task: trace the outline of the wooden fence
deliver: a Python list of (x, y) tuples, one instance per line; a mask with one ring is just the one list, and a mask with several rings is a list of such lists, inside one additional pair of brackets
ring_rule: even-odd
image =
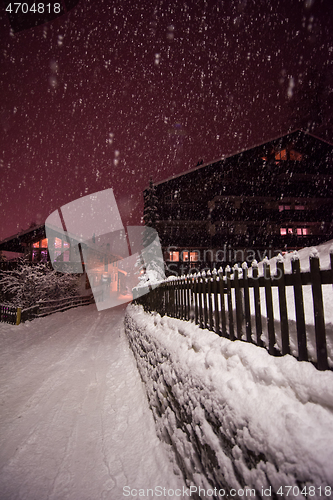
[(34, 319), (38, 317), (43, 317), (58, 312), (68, 310), (68, 309), (80, 306), (87, 305), (94, 303), (94, 298), (92, 294), (88, 296), (72, 297), (46, 301), (40, 301), (35, 305), (24, 309), (17, 307), (0, 304), (0, 321), (17, 325), (23, 322)]
[[(295, 310), (298, 354), (294, 356), (301, 361), (309, 360), (307, 344), (307, 331), (303, 295), (303, 287), (311, 284), (313, 305), (316, 354), (315, 366), (320, 370), (329, 369), (327, 351), (322, 285), (333, 285), (333, 273), (332, 254), (330, 254), (330, 270), (320, 270), (319, 259), (316, 255), (310, 258), (310, 271), (304, 273), (300, 268), (300, 261), (295, 257), (291, 263), (291, 275), (285, 272), (283, 260), (277, 261), (276, 274), (272, 276), (268, 261), (263, 262), (263, 275), (259, 275), (258, 265), (254, 261), (250, 274), (246, 264), (241, 267), (235, 266), (232, 271), (228, 265), (225, 270), (203, 272), (167, 280), (149, 293), (139, 298), (136, 302), (142, 304), (146, 310), (154, 311), (184, 320), (193, 320), (202, 328), (207, 328), (231, 340), (244, 340), (266, 348), (272, 356), (291, 354), (289, 329), (290, 325), (286, 295), (287, 287), (293, 287), (293, 299)], [(273, 305), (273, 288), (277, 290), (279, 310), (280, 338), (280, 347), (278, 350)], [(263, 318), (267, 319), (267, 338), (263, 341)], [(261, 294), (265, 295), (266, 314), (262, 315)]]

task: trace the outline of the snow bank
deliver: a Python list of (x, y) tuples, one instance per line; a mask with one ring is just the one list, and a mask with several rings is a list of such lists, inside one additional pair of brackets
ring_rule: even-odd
[[(320, 268), (324, 270), (330, 268), (330, 253), (333, 253), (333, 240), (330, 240), (315, 247), (305, 247), (297, 252), (300, 262), (301, 270), (304, 272), (310, 271), (310, 267), (309, 260), (314, 251), (318, 257), (319, 255), (320, 264)], [(291, 251), (283, 255), (283, 259), (285, 272), (290, 274), (292, 272), (291, 267), (291, 262), (294, 256), (294, 252)], [(267, 260), (270, 265), (272, 274), (276, 273), (276, 263), (280, 258), (277, 256)], [(262, 276), (263, 272), (263, 260), (259, 264), (259, 272)]]
[[(125, 319), (126, 331), (142, 378), (145, 383), (149, 401), (157, 426), (159, 437), (173, 445), (176, 460), (188, 482), (202, 488), (223, 488), (227, 494), (232, 488), (237, 492), (236, 499), (246, 495), (240, 491), (251, 488), (251, 498), (267, 498), (269, 492), (281, 493), (276, 498), (305, 498), (297, 491), (312, 486), (311, 498), (322, 498), (325, 486), (333, 487), (333, 448), (329, 443), (333, 443), (333, 372), (319, 372), (310, 363), (300, 362), (290, 356), (275, 358), (259, 347), (239, 341), (232, 342), (207, 330), (202, 330), (192, 323), (145, 312), (141, 306), (129, 305)], [(288, 494), (287, 486), (293, 486), (293, 495)]]

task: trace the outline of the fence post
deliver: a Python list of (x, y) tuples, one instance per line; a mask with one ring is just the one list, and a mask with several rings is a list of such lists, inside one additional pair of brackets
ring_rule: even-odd
[(230, 340), (235, 340), (234, 332), (233, 315), (232, 303), (231, 286), (231, 281), (230, 277), (231, 271), (229, 264), (226, 267), (226, 279), (227, 289), (228, 309), (229, 329), (229, 336)]
[(275, 347), (276, 338), (275, 340), (274, 321), (273, 307), (272, 296), (271, 277), (270, 268), (267, 257), (263, 261), (264, 273), (265, 296), (266, 300), (267, 323), (269, 342), (269, 352), (271, 355), (275, 355)]
[(286, 298), (285, 279), (284, 265), (283, 258), (281, 254), (279, 254), (276, 262), (277, 270), (279, 301), (280, 318), (281, 328), (282, 355), (290, 354), (289, 333), (288, 319)]
[(175, 282), (175, 317), (178, 318), (179, 318), (179, 285), (178, 287), (179, 282), (179, 278), (177, 275), (175, 278), (174, 284)]
[(161, 314), (163, 317), (166, 313), (166, 284), (164, 281), (161, 286)]
[(310, 253), (310, 268), (312, 287), (315, 327), (316, 343), (317, 355), (317, 368), (320, 370), (328, 370), (327, 352), (325, 326), (323, 303), (322, 290), (320, 274), (319, 256), (317, 251)]
[(194, 288), (193, 290), (194, 294), (194, 298), (195, 318), (195, 324), (199, 324), (199, 304), (198, 300), (199, 292), (199, 280), (198, 275), (196, 272), (194, 275)]
[(203, 317), (202, 300), (203, 282), (200, 271), (198, 274), (198, 292), (199, 310), (199, 320), (198, 324), (200, 328), (203, 328)]
[(19, 325), (21, 321), (21, 308), (19, 307), (17, 308), (16, 319), (16, 325)]
[(237, 337), (240, 341), (242, 337), (242, 319), (243, 314), (242, 307), (242, 299), (239, 282), (239, 269), (238, 264), (235, 264), (233, 269), (234, 271), (234, 285), (235, 287), (236, 317)]
[(258, 263), (254, 259), (251, 265), (252, 269), (253, 286), (254, 294), (255, 313), (256, 331), (256, 342), (258, 346), (263, 347), (263, 342), (261, 338), (262, 332), (261, 306), (260, 298), (259, 279)]
[(179, 308), (178, 317), (179, 319), (183, 319), (183, 315), (182, 317), (183, 311), (183, 277), (181, 274), (178, 278), (178, 283), (177, 288), (178, 286), (179, 300)]
[(176, 299), (175, 294), (175, 282), (173, 279), (169, 284), (169, 292), (170, 306), (169, 311), (170, 309), (170, 315), (173, 317), (175, 317), (175, 303)]
[(212, 280), (211, 271), (209, 270), (207, 271), (208, 289), (208, 304), (209, 312), (208, 310), (209, 318), (209, 328), (212, 332), (213, 330), (213, 320), (212, 301), (212, 296), (211, 298), (212, 290)]
[(219, 291), (221, 307), (221, 332), (223, 337), (227, 337), (226, 322), (225, 305), (224, 290), (224, 286), (223, 271), (222, 267), (220, 267), (218, 272), (219, 276)]
[(182, 274), (179, 278), (178, 288), (179, 288), (180, 305), (179, 318), (183, 320), (184, 318), (184, 277)]
[(248, 276), (248, 267), (246, 262), (243, 262), (242, 267), (243, 272), (244, 294), (244, 304), (245, 314), (246, 334), (246, 338), (247, 342), (252, 342), (251, 318), (250, 309), (249, 291)]
[(204, 271), (202, 272), (203, 282), (203, 291), (204, 309), (204, 328), (206, 329), (208, 326), (208, 320), (207, 301), (207, 283), (206, 272)]
[(186, 319), (189, 320), (190, 320), (191, 305), (191, 292), (192, 280), (191, 276), (187, 275), (186, 279), (186, 283), (187, 309)]
[(166, 303), (166, 307), (167, 315), (168, 315), (172, 316), (172, 294), (171, 289), (172, 285), (170, 281), (168, 281), (166, 285), (167, 289), (166, 294), (167, 301)]
[(217, 276), (217, 271), (215, 267), (212, 272), (213, 279), (213, 283), (214, 303), (214, 323), (215, 333), (219, 335), (220, 334), (219, 327), (219, 308), (218, 303)]
[(301, 361), (308, 361), (307, 344), (305, 322), (303, 297), (301, 277), (300, 267), (300, 263), (298, 254), (295, 250), (291, 263), (292, 263), (292, 271), (294, 278), (294, 295), (295, 301), (296, 323), (297, 330), (298, 350), (298, 359)]

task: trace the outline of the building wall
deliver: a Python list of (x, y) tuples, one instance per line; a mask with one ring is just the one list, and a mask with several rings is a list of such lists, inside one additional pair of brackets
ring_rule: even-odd
[[(309, 135), (299, 131), (200, 168), (156, 185), (156, 195), (158, 199), (158, 219), (157, 228), (166, 257), (172, 246), (180, 251), (212, 249), (214, 253), (219, 252), (226, 248), (233, 251), (227, 255), (234, 255), (238, 251), (253, 254), (252, 250), (257, 253), (257, 258), (265, 251), (282, 252), (318, 244), (333, 237), (332, 213), (333, 203), (333, 147)], [(229, 264), (239, 260), (232, 258)]]

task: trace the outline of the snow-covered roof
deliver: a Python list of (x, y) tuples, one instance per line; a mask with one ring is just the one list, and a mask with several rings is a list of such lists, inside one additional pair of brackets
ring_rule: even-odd
[(184, 172), (177, 174), (171, 176), (165, 179), (158, 182), (154, 183), (155, 186), (163, 184), (171, 180), (193, 172), (232, 157), (238, 155), (242, 153), (270, 143), (299, 132), (312, 137), (333, 147), (333, 144), (309, 132), (299, 129), (294, 129), (284, 135), (280, 135), (257, 144), (238, 150), (226, 155), (222, 155), (221, 157), (199, 165)]
[(20, 253), (24, 252), (24, 245), (21, 243), (26, 243), (31, 241), (37, 237), (45, 237), (45, 227), (44, 223), (39, 225), (36, 225), (6, 238), (0, 242), (0, 250), (19, 252)]

